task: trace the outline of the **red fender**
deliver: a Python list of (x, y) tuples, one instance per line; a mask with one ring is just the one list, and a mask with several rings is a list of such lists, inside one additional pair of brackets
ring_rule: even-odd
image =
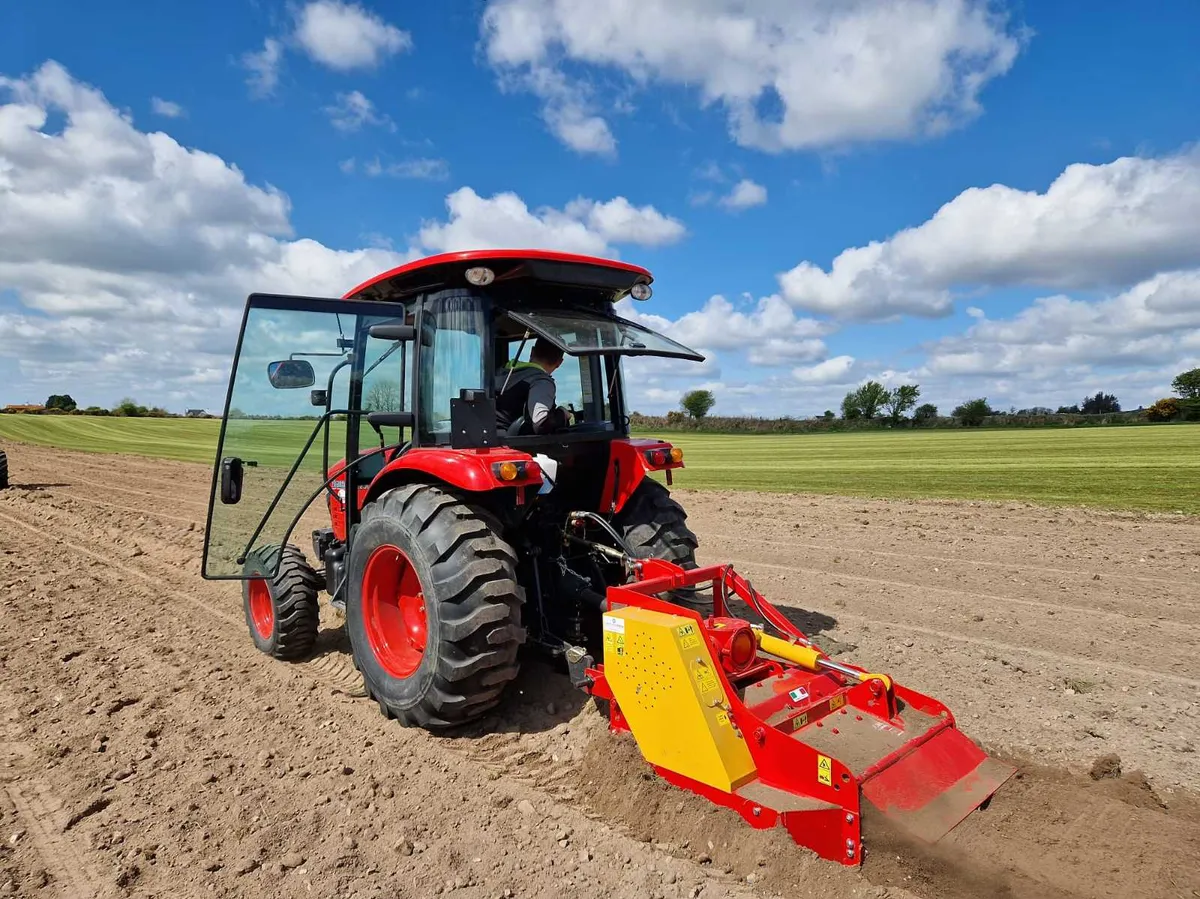
[[(379, 472), (370, 483), (359, 487), (357, 500), (360, 508), (387, 489), (411, 482), (441, 482), (465, 491), (482, 492), (498, 489), (540, 487), (543, 479), (540, 468), (529, 454), (506, 448), (467, 450), (430, 447), (412, 449), (392, 459)], [(329, 510), (335, 538), (345, 540), (344, 480), (337, 478), (330, 484), (334, 492), (329, 498)], [(493, 468), (503, 462), (525, 463), (525, 475), (512, 480), (503, 480)], [(331, 467), (330, 474), (339, 473), (345, 464), (343, 459)]]
[[(609, 462), (600, 503), (600, 511), (605, 514), (616, 514), (623, 508), (647, 474), (652, 471), (668, 471), (668, 483), (670, 483), (670, 470), (684, 468), (683, 461), (673, 461), (671, 457), (672, 444), (662, 440), (647, 438), (632, 438), (612, 441)], [(663, 462), (659, 464), (651, 460), (656, 451), (662, 453)]]

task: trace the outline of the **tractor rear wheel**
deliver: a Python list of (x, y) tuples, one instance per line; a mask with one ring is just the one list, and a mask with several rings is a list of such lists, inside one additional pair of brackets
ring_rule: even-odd
[[(672, 562), (686, 569), (698, 568), (695, 556), (699, 541), (688, 526), (686, 512), (661, 483), (647, 477), (640, 484), (612, 523), (638, 557), (661, 559)], [(712, 599), (705, 589), (684, 588), (667, 595), (669, 600), (697, 611), (704, 616), (712, 614)]]
[[(322, 582), (301, 551), (295, 546), (285, 545), (275, 578), (255, 577), (243, 582), (244, 612), (253, 642), (263, 652), (277, 659), (290, 661), (307, 657), (318, 639), (319, 605), (318, 597)], [(265, 574), (272, 570), (276, 549), (254, 552), (246, 564), (246, 574)]]
[(350, 543), (346, 626), (355, 662), (363, 676), (365, 687), (385, 715), (406, 725), (438, 730), (473, 721), (495, 706), (518, 671), (517, 655), (526, 634), (519, 621), (525, 594), (516, 577), (517, 556), (501, 537), (499, 524), (488, 514), (437, 485), (413, 484), (392, 489), (366, 508)]
[(9, 484), (8, 467), (7, 457), (4, 451), (0, 451), (0, 490), (8, 488)]

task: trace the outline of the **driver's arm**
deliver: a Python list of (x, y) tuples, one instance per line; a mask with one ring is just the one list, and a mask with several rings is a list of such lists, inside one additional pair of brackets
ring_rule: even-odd
[(558, 409), (555, 404), (556, 390), (554, 381), (548, 377), (535, 379), (531, 384), (527, 400), (527, 409), (535, 433), (540, 434), (549, 433), (558, 428), (564, 427), (568, 424), (565, 410)]

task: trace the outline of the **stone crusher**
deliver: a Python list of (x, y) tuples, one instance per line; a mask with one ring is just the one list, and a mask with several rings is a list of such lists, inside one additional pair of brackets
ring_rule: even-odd
[[(603, 663), (574, 659), (578, 684), (595, 697), (608, 701), (611, 729), (631, 732), (643, 756), (665, 780), (734, 810), (757, 829), (782, 825), (794, 840), (826, 859), (856, 866), (863, 857), (862, 804), (867, 801), (905, 831), (926, 842), (936, 842), (984, 802), (1016, 771), (989, 757), (957, 728), (952, 714), (943, 703), (895, 683), (891, 677), (830, 659), (729, 565), (685, 569), (670, 562), (649, 559), (633, 562), (634, 581), (609, 588), (603, 622)], [(708, 617), (657, 597), (709, 582), (713, 589), (713, 615)], [(761, 626), (729, 615), (728, 600), (734, 594), (762, 616)]]

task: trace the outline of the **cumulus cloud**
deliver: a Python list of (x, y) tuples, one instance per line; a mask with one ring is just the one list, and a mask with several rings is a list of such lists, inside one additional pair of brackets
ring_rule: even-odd
[(731, 210), (742, 210), (766, 204), (768, 195), (766, 188), (750, 179), (742, 179), (733, 187), (729, 193), (720, 200), (720, 204), (724, 207)]
[(385, 58), (410, 49), (413, 43), (410, 33), (400, 29), (359, 5), (331, 0), (314, 0), (303, 7), (297, 15), (294, 36), (297, 43), (313, 60), (332, 69), (343, 72), (377, 67)]
[(393, 251), (389, 240), (373, 239), (368, 247), (338, 250), (293, 233), (289, 198), (274, 186), (249, 184), (240, 170), (214, 154), (184, 146), (162, 131), (142, 132), (95, 88), (74, 79), (61, 65), (50, 61), (26, 77), (0, 79), (0, 355), (6, 380), (45, 393), (70, 388), (81, 401), (108, 404), (127, 394), (175, 406), (219, 406), (245, 296), (254, 291), (336, 296), (372, 275), (426, 253), (488, 246), (537, 245), (614, 255), (617, 243), (659, 244), (683, 233), (676, 221), (649, 206), (636, 206), (621, 197), (605, 202), (577, 200), (566, 209), (529, 209), (514, 193), (482, 197), (466, 187), (448, 196), (448, 219), (424, 223), (405, 252)]
[(1163, 270), (1200, 264), (1200, 151), (1192, 150), (1161, 158), (1125, 157), (1103, 165), (1074, 164), (1059, 175), (1043, 194), (999, 185), (968, 189), (943, 206), (930, 220), (880, 241), (842, 251), (827, 271), (807, 260), (779, 276), (783, 295), (797, 307), (849, 319), (879, 319), (903, 313), (921, 316), (943, 316), (952, 310), (955, 289), (1030, 285), (1060, 289), (1126, 286)]
[(185, 116), (185, 111), (183, 107), (176, 102), (165, 100), (156, 96), (151, 99), (151, 108), (154, 113), (169, 118), (179, 118)]
[(378, 112), (373, 102), (359, 91), (354, 90), (347, 93), (337, 93), (335, 104), (325, 107), (325, 111), (334, 127), (343, 132), (357, 132), (367, 125), (381, 126), (393, 132), (397, 129), (394, 123), (389, 117)]
[(815, 365), (793, 369), (792, 374), (796, 381), (805, 384), (847, 384), (853, 381), (851, 374), (855, 367), (855, 357), (848, 355), (839, 355), (823, 361)]
[[(1022, 41), (1004, 18), (977, 0), (850, 0), (843, 2), (746, 4), (743, 0), (643, 0), (635, 4), (611, 0), (583, 4), (572, 0), (489, 0), (480, 25), (489, 61), (505, 76), (523, 72), (534, 92), (547, 99), (537, 84), (568, 80), (562, 62), (619, 72), (639, 86), (656, 82), (697, 88), (701, 105), (723, 107), (734, 139), (741, 145), (773, 152), (944, 132), (979, 114), (983, 87), (1013, 66)], [(592, 126), (609, 133), (602, 118)]]
[(279, 82), (279, 73), (283, 56), (283, 44), (277, 39), (269, 37), (265, 39), (261, 50), (243, 54), (241, 64), (249, 73), (246, 81), (252, 96), (259, 98), (267, 97), (273, 94)]
[(823, 359), (827, 352), (823, 337), (832, 332), (833, 327), (830, 323), (808, 318), (798, 318), (786, 302), (776, 295), (761, 298), (747, 310), (738, 309), (725, 296), (713, 295), (701, 308), (674, 319), (643, 311), (633, 301), (623, 300), (618, 308), (622, 314), (706, 354), (718, 351), (742, 353), (751, 365), (774, 366)]
[(539, 246), (586, 254), (616, 255), (615, 244), (661, 245), (681, 239), (685, 231), (680, 223), (650, 206), (635, 207), (621, 196), (603, 203), (584, 199), (574, 201), (561, 210), (549, 207), (532, 210), (513, 192), (502, 192), (489, 197), (481, 196), (468, 186), (450, 193), (446, 201), (449, 217), (447, 221), (427, 223), (419, 230), (418, 241), (422, 246), (439, 252), (466, 247), (490, 248), (520, 246)]

